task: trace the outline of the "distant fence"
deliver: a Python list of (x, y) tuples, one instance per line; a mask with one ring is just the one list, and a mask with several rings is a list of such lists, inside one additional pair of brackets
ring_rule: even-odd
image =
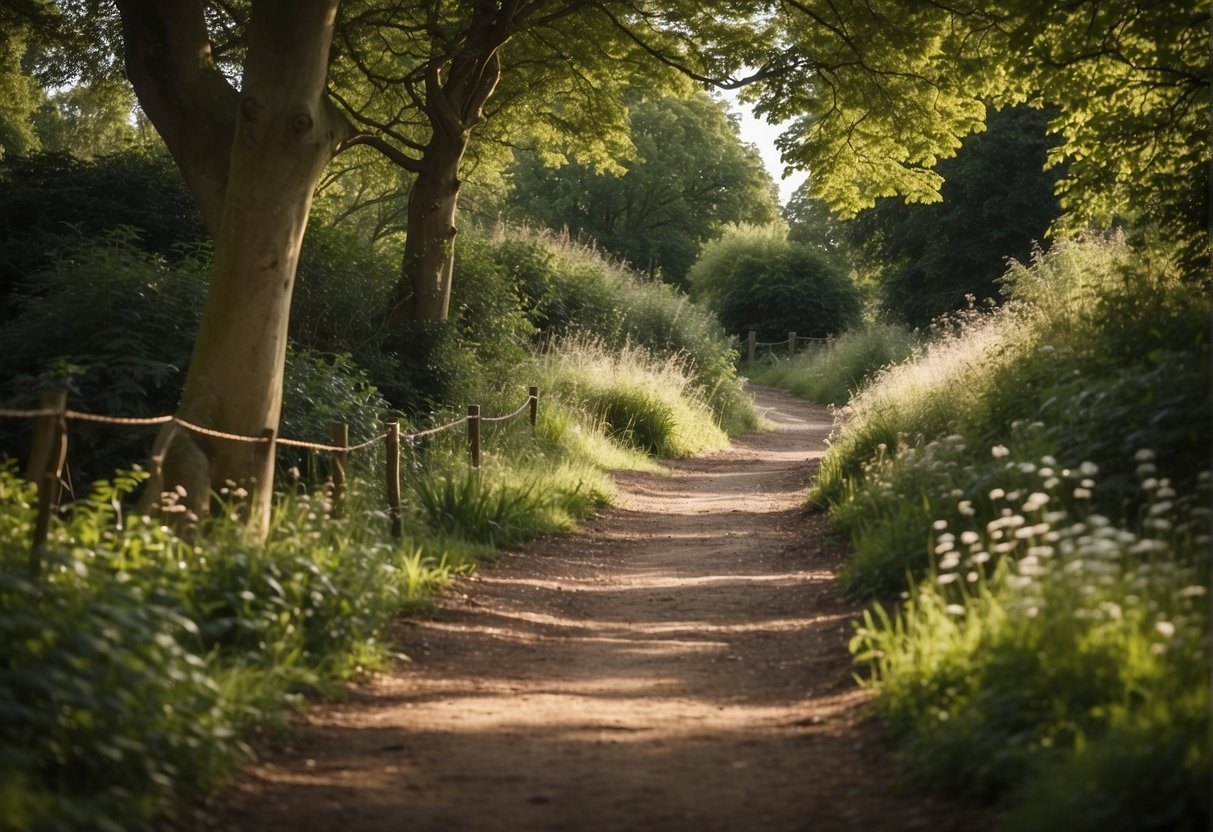
[(348, 424), (333, 423), (330, 444), (277, 437), (273, 428), (258, 436), (234, 434), (198, 425), (171, 414), (153, 417), (117, 417), (67, 409), (67, 392), (57, 390), (44, 393), (40, 408), (25, 410), (0, 408), (0, 418), (36, 420), (25, 478), (38, 488), (38, 506), (31, 550), (30, 571), (36, 576), (39, 572), (49, 530), (50, 519), (60, 501), (64, 484), (62, 478), (68, 451), (68, 422), (77, 421), (131, 427), (159, 426), (173, 423), (190, 432), (227, 441), (265, 445), (264, 452), (271, 455), (278, 447), (292, 447), (332, 454), (331, 474), (334, 516), (343, 510), (351, 453), (383, 442), (386, 450), (386, 493), (391, 533), (396, 539), (402, 536), (400, 473), (400, 450), (402, 442), (409, 444), (467, 424), (468, 464), (478, 470), (481, 460), (481, 424), (512, 421), (527, 412), (532, 431), (537, 424), (539, 387), (530, 386), (524, 403), (510, 414), (493, 417), (482, 416), (479, 405), (467, 405), (467, 415), (444, 424), (416, 432), (401, 434), (399, 420), (385, 419), (383, 433), (355, 445), (350, 446)]
[(819, 338), (803, 336), (798, 336), (795, 331), (789, 331), (787, 339), (771, 342), (758, 342), (756, 331), (749, 331), (747, 339), (747, 361), (752, 362), (756, 359), (759, 348), (768, 348), (768, 354), (773, 354), (778, 350), (786, 350), (788, 357), (796, 355), (798, 344), (802, 342), (819, 342), (826, 343), (831, 342), (831, 338)]

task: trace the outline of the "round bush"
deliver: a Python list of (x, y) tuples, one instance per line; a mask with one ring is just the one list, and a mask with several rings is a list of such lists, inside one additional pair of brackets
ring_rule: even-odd
[(762, 340), (780, 340), (791, 330), (802, 336), (822, 338), (840, 333), (857, 325), (861, 320), (862, 302), (859, 291), (847, 275), (820, 252), (802, 244), (787, 243), (779, 249), (765, 251), (762, 256), (747, 254), (734, 259), (724, 282), (729, 287), (718, 303), (718, 314), (727, 331), (741, 333), (754, 330)]

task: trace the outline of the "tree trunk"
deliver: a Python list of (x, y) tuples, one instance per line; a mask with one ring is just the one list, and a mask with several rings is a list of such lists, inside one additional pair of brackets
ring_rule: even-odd
[(456, 233), (455, 220), (460, 183), (458, 173), (467, 144), (465, 138), (443, 141), (435, 134), (422, 161), (422, 168), (409, 195), (405, 244), (401, 275), (391, 316), (391, 321), (414, 320), (444, 320), (448, 316), (452, 279)]
[(235, 129), (239, 95), (214, 63), (200, 0), (116, 0), (122, 19), (126, 73), (142, 107), (163, 139), (197, 202), (212, 237), (219, 233), (228, 178), (231, 141)]
[[(254, 3), (248, 53), (220, 225), (216, 238), (212, 278), (178, 414), (188, 422), (231, 434), (256, 437), (278, 429), (289, 312), (298, 256), (316, 185), (346, 126), (328, 107), (324, 98), (329, 48), (338, 0), (298, 3), (287, 0), (259, 0)], [(211, 494), (231, 483), (250, 492), (246, 507), (250, 538), (262, 541), (268, 528), (274, 460), (266, 445), (212, 437), (171, 426), (158, 442), (149, 495), (182, 486), (186, 491), (185, 505), (201, 517), (208, 512)]]

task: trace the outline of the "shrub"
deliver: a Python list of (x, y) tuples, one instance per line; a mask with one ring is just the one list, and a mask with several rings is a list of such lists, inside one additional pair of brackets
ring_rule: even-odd
[(755, 229), (742, 227), (705, 246), (702, 256), (689, 273), (693, 297), (704, 299), (714, 307), (727, 331), (739, 333), (755, 331), (762, 340), (777, 340), (793, 330), (803, 336), (822, 338), (840, 333), (858, 324), (862, 313), (862, 303), (859, 291), (835, 261), (814, 247), (778, 239), (770, 229)]

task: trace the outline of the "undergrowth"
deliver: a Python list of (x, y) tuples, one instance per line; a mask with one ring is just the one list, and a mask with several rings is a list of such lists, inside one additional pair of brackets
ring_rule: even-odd
[(1161, 261), (1147, 260), (1115, 238), (1063, 242), (1007, 275), (1010, 301), (993, 315), (971, 313), (946, 322), (910, 361), (883, 370), (850, 403), (809, 500), (826, 508), (854, 546), (842, 583), (851, 596), (876, 599), (851, 642), (879, 710), (898, 739), (906, 773), (917, 785), (999, 802), (1009, 829), (1205, 829), (1209, 822), (1209, 675), (1210, 425), (1208, 302)]
[(782, 388), (814, 401), (841, 406), (846, 404), (863, 386), (871, 376), (884, 367), (899, 363), (911, 355), (918, 342), (916, 336), (902, 327), (885, 324), (875, 324), (848, 331), (825, 343), (815, 342), (790, 360), (771, 356), (758, 360), (746, 367), (755, 382)]

